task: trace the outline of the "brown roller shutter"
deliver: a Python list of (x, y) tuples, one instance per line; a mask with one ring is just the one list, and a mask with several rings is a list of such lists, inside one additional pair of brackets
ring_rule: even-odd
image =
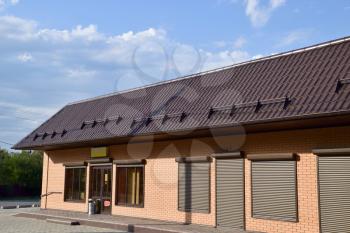
[(331, 233), (350, 232), (350, 156), (350, 152), (347, 156), (319, 156), (318, 160), (319, 178), (320, 215), (321, 231), (323, 233)]
[(288, 221), (297, 221), (297, 217), (296, 170), (296, 161), (252, 161), (252, 213), (253, 217), (258, 218), (274, 219)]
[(221, 159), (217, 159), (216, 162), (216, 200), (217, 226), (219, 227), (244, 228), (244, 158), (239, 158)]
[(206, 162), (202, 162), (196, 163), (190, 162), (192, 163), (179, 163), (179, 173), (178, 196), (178, 206), (179, 210), (189, 212), (200, 212), (209, 213), (210, 209), (210, 163)]

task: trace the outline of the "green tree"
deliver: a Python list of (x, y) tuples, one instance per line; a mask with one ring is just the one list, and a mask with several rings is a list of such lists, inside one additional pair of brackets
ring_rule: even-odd
[(0, 150), (0, 185), (11, 185), (14, 181), (13, 177), (12, 176), (13, 164), (11, 160), (11, 158), (9, 154), (6, 150)]
[(42, 154), (38, 152), (35, 152), (31, 154), (30, 153), (26, 151), (22, 151), (21, 153), (15, 155), (13, 158), (15, 166), (13, 168), (13, 176), (16, 182), (16, 184), (25, 187), (37, 188), (40, 187), (41, 183), (42, 167)]
[(11, 186), (19, 186), (28, 188), (34, 190), (38, 190), (38, 193), (40, 193), (41, 182), (42, 170), (42, 152), (38, 152), (36, 151), (32, 153), (28, 151), (14, 152), (9, 152), (0, 148), (0, 185)]

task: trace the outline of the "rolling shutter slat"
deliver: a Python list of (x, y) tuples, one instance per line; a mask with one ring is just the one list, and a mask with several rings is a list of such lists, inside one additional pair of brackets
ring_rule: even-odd
[(210, 179), (210, 163), (179, 163), (179, 210), (185, 211), (198, 212), (209, 212), (209, 193)]
[(329, 233), (350, 232), (350, 157), (342, 156), (319, 156), (319, 182), (320, 202), (321, 224), (321, 233)]
[(224, 227), (240, 228), (244, 228), (244, 189), (243, 166), (243, 161), (242, 157), (237, 159), (218, 159), (216, 160), (217, 198), (217, 225)]
[(260, 218), (268, 218), (291, 221), (296, 221), (297, 219), (296, 185), (296, 161), (252, 161), (252, 191), (253, 213), (253, 217)]

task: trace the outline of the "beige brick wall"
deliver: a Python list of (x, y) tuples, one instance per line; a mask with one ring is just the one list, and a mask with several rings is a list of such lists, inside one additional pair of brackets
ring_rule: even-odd
[(296, 223), (278, 221), (255, 219), (251, 217), (251, 206), (250, 161), (246, 161), (246, 199), (246, 224), (247, 230), (263, 231), (270, 233), (319, 233), (319, 219), (317, 181), (317, 156), (312, 153), (312, 149), (321, 148), (342, 148), (350, 147), (350, 127), (341, 127), (339, 128), (327, 128), (319, 129), (297, 130), (285, 132), (279, 132), (263, 133), (248, 135), (246, 142), (242, 149), (247, 153), (267, 153), (290, 152), (294, 152), (298, 154), (297, 168), (299, 221)]
[[(46, 187), (47, 189), (47, 193), (55, 192), (52, 194), (47, 196), (47, 201), (45, 196), (41, 200), (41, 208), (55, 209), (70, 210), (85, 212), (87, 209), (87, 202), (82, 203), (66, 202), (64, 200), (64, 183), (65, 169), (63, 165), (64, 163), (75, 162), (80, 162), (89, 159), (89, 149), (75, 149), (73, 150), (57, 151), (53, 151), (45, 152), (44, 156), (42, 188), (42, 194), (46, 194)], [(48, 165), (49, 168), (48, 179), (46, 173)], [(88, 183), (88, 176), (87, 177), (87, 185)], [(49, 156), (49, 160), (47, 159)]]
[[(138, 143), (126, 145), (118, 145), (110, 147), (110, 155), (115, 159), (128, 159), (147, 158), (147, 163), (145, 167), (145, 185), (144, 208), (138, 208), (118, 206), (113, 205), (112, 213), (116, 215), (121, 215), (141, 217), (181, 222), (209, 225), (215, 225), (215, 167), (213, 162), (211, 165), (211, 193), (210, 214), (198, 213), (186, 213), (177, 210), (177, 201), (178, 195), (177, 191), (178, 179), (178, 165), (175, 161), (175, 157), (186, 155), (198, 156), (201, 155), (210, 155), (213, 151), (211, 147), (202, 143), (197, 140), (179, 140), (175, 142), (161, 142), (153, 144), (148, 144)], [(114, 176), (113, 183), (115, 183), (115, 174), (116, 170), (114, 166)]]
[(248, 159), (245, 164), (246, 174), (245, 173), (246, 189), (245, 188), (246, 194), (245, 198), (246, 204), (246, 226), (248, 230), (256, 231), (260, 231), (272, 233), (285, 233), (289, 232), (294, 233), (294, 232), (301, 233), (315, 233), (319, 232), (317, 188), (317, 177), (316, 156), (312, 154), (300, 154), (300, 158), (297, 162), (298, 201), (299, 221), (295, 223), (291, 222), (280, 221), (260, 219), (255, 219), (251, 217), (251, 163)]
[(147, 160), (147, 164), (145, 167), (145, 185), (144, 208), (137, 208), (117, 206), (113, 206), (113, 210), (112, 213), (116, 215), (121, 215), (152, 218), (157, 219), (190, 223), (213, 225), (215, 225), (215, 167), (213, 162), (211, 168), (211, 183), (213, 184), (211, 187), (211, 210), (209, 214), (201, 213), (187, 213), (178, 211), (178, 191), (177, 187), (178, 183), (178, 165), (173, 158), (162, 158), (160, 159), (151, 159)]
[[(211, 212), (207, 214), (196, 213), (188, 214), (177, 211), (177, 165), (174, 158), (182, 155), (201, 156), (210, 155), (214, 152), (229, 150), (235, 150), (239, 147), (247, 153), (264, 153), (295, 152), (300, 156), (297, 162), (298, 182), (298, 197), (299, 219), (297, 223), (278, 221), (255, 219), (251, 217), (250, 194), (250, 163), (247, 159), (245, 164), (246, 192), (246, 230), (264, 231), (274, 233), (280, 232), (305, 233), (319, 233), (316, 162), (316, 156), (312, 154), (312, 149), (319, 148), (331, 148), (350, 147), (350, 127), (314, 129), (251, 134), (245, 137), (237, 136), (230, 136), (211, 138), (204, 138), (189, 140), (181, 140), (152, 143), (130, 143), (126, 145), (116, 145), (110, 147), (110, 154), (113, 159), (146, 158), (147, 162), (145, 169), (145, 208), (120, 207), (114, 205), (115, 201), (113, 196), (113, 202), (112, 213), (116, 215), (123, 215), (202, 224), (215, 225), (215, 163), (211, 163)], [(89, 158), (89, 148), (46, 152), (50, 158), (49, 163), (48, 192), (55, 191), (62, 191), (61, 195), (51, 195), (47, 201), (47, 208), (87, 211), (87, 204), (65, 203), (63, 199), (64, 167), (61, 163), (85, 160)], [(43, 192), (46, 192), (46, 176), (45, 169), (47, 164), (45, 155), (44, 160), (43, 185)], [(42, 206), (44, 207), (45, 200), (43, 197)], [(112, 182), (115, 184), (115, 173)], [(114, 166), (113, 172), (117, 171)]]

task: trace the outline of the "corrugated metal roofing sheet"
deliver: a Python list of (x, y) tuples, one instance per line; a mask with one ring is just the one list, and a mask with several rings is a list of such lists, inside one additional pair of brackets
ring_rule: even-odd
[[(350, 105), (350, 38), (348, 38), (323, 45), (261, 59), (211, 72), (202, 73), (193, 76), (107, 96), (79, 102), (67, 105), (51, 118), (13, 147), (19, 149), (64, 144), (82, 141), (92, 141), (100, 139), (148, 134), (224, 126), (239, 123), (244, 124), (254, 121), (264, 121), (274, 119), (283, 119), (293, 117), (303, 117), (311, 115), (350, 111)], [(210, 108), (214, 108), (214, 113), (208, 118)], [(336, 93), (336, 87), (340, 82), (341, 89)], [(145, 122), (148, 117), (152, 120), (146, 124)], [(286, 96), (291, 102), (284, 102)], [(90, 122), (97, 121), (95, 126)], [(258, 100), (262, 104), (257, 107)], [(89, 122), (82, 128), (84, 122)], [(46, 132), (49, 136), (43, 137)], [(63, 130), (67, 132), (62, 135)]]

